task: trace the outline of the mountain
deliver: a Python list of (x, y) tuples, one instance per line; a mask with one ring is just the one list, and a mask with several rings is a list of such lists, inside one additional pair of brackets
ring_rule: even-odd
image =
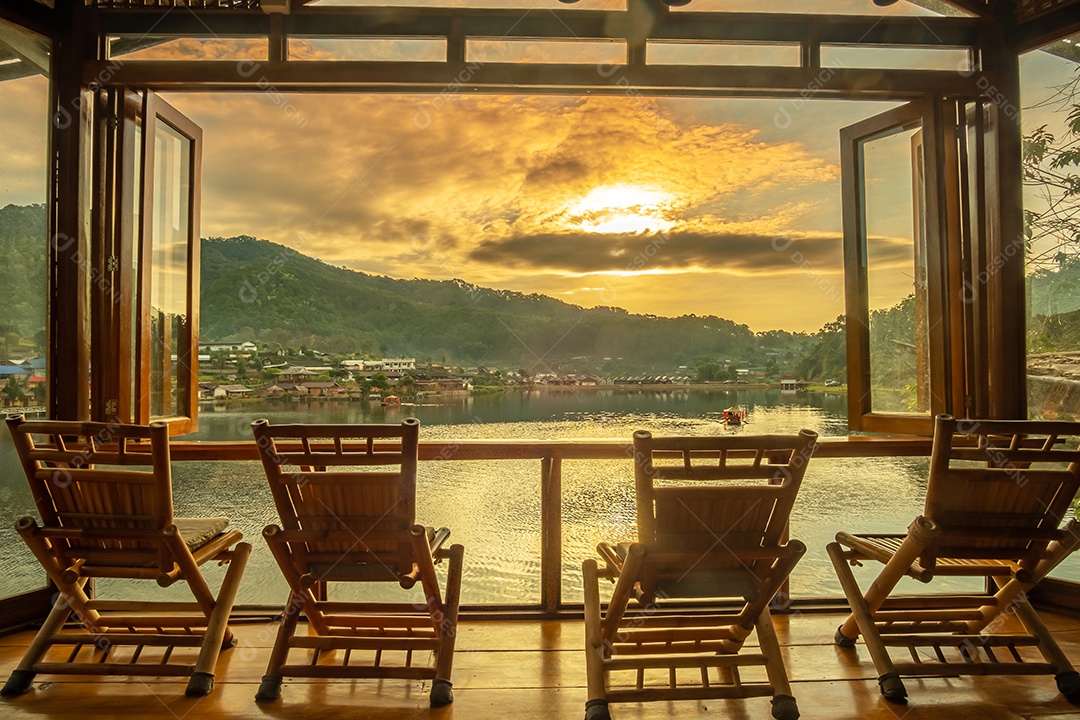
[(248, 237), (203, 239), (200, 331), (205, 339), (250, 337), (294, 347), (305, 345), (336, 352), (400, 354), (455, 362), (534, 365), (542, 359), (553, 363), (576, 357), (623, 358), (626, 364), (642, 368), (687, 366), (697, 357), (747, 358), (758, 353), (760, 344), (748, 327), (719, 317), (691, 315), (675, 318), (636, 315), (617, 308), (586, 309), (542, 295), (488, 289), (457, 280), (400, 280), (335, 267), (277, 244)]
[(0, 210), (0, 309), (0, 334), (39, 340), (43, 346), (46, 315), (47, 282), (46, 277), (46, 214), (44, 205), (17, 206), (9, 205)]

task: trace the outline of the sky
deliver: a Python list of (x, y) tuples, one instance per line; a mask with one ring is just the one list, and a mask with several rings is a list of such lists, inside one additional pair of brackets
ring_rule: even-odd
[[(656, 100), (633, 93), (613, 97), (468, 95), (451, 89), (439, 95), (168, 94), (162, 96), (204, 129), (202, 236), (250, 235), (284, 244), (334, 265), (401, 278), (461, 279), (484, 286), (549, 295), (581, 306), (615, 305), (636, 313), (719, 315), (761, 331), (777, 328), (812, 332), (844, 311), (838, 133), (842, 127), (895, 106), (889, 103), (685, 98)], [(44, 200), (41, 112), (44, 80), (33, 78), (0, 84), (0, 205)], [(888, 307), (912, 292), (911, 203), (876, 222), (869, 243), (876, 306)], [(266, 49), (225, 39), (173, 43), (147, 51), (157, 57), (260, 57)], [(291, 51), (309, 58), (344, 52), (384, 57), (418, 50), (385, 43), (355, 47), (294, 43)], [(886, 198), (892, 186), (910, 198), (910, 178), (890, 171), (870, 180)], [(868, 0), (834, 0), (829, 11), (876, 12)], [(556, 51), (533, 44), (514, 50), (534, 62)], [(1041, 78), (1050, 73), (1039, 60), (1027, 65), (1028, 75)], [(813, 3), (775, 3), (772, 10), (809, 9)], [(754, 2), (723, 2), (725, 9), (748, 9)], [(887, 12), (916, 12), (903, 2)], [(532, 9), (538, 0), (512, 0)]]

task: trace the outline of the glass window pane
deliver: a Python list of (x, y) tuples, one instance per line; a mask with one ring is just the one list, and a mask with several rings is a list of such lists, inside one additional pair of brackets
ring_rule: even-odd
[[(1080, 420), (1080, 335), (1077, 331), (1080, 312), (1080, 198), (1068, 190), (1080, 177), (1077, 166), (1067, 161), (1080, 145), (1080, 135), (1075, 124), (1075, 109), (1080, 103), (1080, 66), (1068, 57), (1080, 41), (1079, 35), (1020, 57), (1022, 122), (1025, 145), (1025, 181), (1024, 196), (1027, 290), (1027, 382), (1028, 412), (1031, 419)], [(1053, 577), (1080, 582), (1080, 556), (1073, 554), (1051, 573)]]
[(168, 417), (187, 414), (178, 392), (180, 339), (187, 331), (189, 272), (190, 163), (191, 141), (159, 118), (155, 127), (155, 155), (153, 193), (153, 216), (150, 342), (150, 413), (152, 418)]
[(928, 414), (930, 410), (929, 365), (929, 332), (931, 325), (928, 313), (924, 209), (920, 200), (923, 182), (921, 131), (912, 129), (864, 141), (861, 145), (863, 208), (864, 212), (863, 241), (866, 247), (869, 311), (871, 406), (872, 412)]
[[(0, 250), (0, 400), (0, 413), (43, 415), (46, 397), (47, 232), (47, 168), (49, 87), (39, 65), (47, 60), (47, 42), (0, 19), (0, 58)], [(14, 529), (17, 518), (26, 515), (38, 517), (31, 494), (6, 428), (0, 428), (0, 573), (0, 598), (44, 587), (45, 574)]]

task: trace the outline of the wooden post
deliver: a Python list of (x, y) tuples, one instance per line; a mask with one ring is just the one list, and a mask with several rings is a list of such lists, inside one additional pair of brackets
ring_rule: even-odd
[(987, 346), (984, 350), (988, 363), (990, 418), (1009, 419), (1026, 417), (1026, 320), (1024, 303), (1025, 283), (1025, 260), (1023, 227), (1022, 138), (1019, 110), (1021, 106), (1019, 64), (1014, 33), (1007, 32), (1003, 26), (1012, 19), (1010, 9), (1002, 2), (1002, 18), (989, 34), (989, 40), (982, 49), (989, 114), (986, 175), (988, 186), (986, 242), (988, 306), (987, 329)]
[(562, 541), (561, 524), (562, 516), (561, 479), (561, 457), (549, 456), (541, 459), (541, 533), (542, 537), (541, 558), (541, 603), (545, 613), (554, 614), (561, 605), (562, 553)]
[(50, 145), (49, 289), (48, 340), (49, 416), (54, 419), (81, 420), (89, 417), (89, 327), (90, 315), (88, 285), (89, 239), (89, 213), (83, 211), (88, 185), (84, 180), (83, 147), (90, 135), (89, 119), (90, 108), (83, 95), (82, 72), (86, 49), (83, 3), (72, 3), (56, 10), (67, 15), (61, 19), (63, 27), (54, 43), (52, 59), (52, 114)]

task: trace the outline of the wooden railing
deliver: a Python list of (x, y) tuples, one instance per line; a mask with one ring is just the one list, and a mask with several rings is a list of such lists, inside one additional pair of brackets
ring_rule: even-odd
[[(564, 460), (598, 460), (625, 459), (629, 465), (634, 454), (631, 442), (616, 439), (560, 440), (499, 440), (454, 440), (420, 443), (419, 454), (421, 461), (441, 462), (448, 461), (539, 460), (541, 477), (541, 607), (547, 613), (556, 613), (562, 604), (562, 464)], [(864, 437), (824, 438), (818, 441), (815, 457), (828, 458), (898, 456), (929, 456), (931, 448), (931, 438), (894, 437)], [(256, 461), (260, 458), (254, 441), (175, 441), (171, 444), (173, 461)]]

